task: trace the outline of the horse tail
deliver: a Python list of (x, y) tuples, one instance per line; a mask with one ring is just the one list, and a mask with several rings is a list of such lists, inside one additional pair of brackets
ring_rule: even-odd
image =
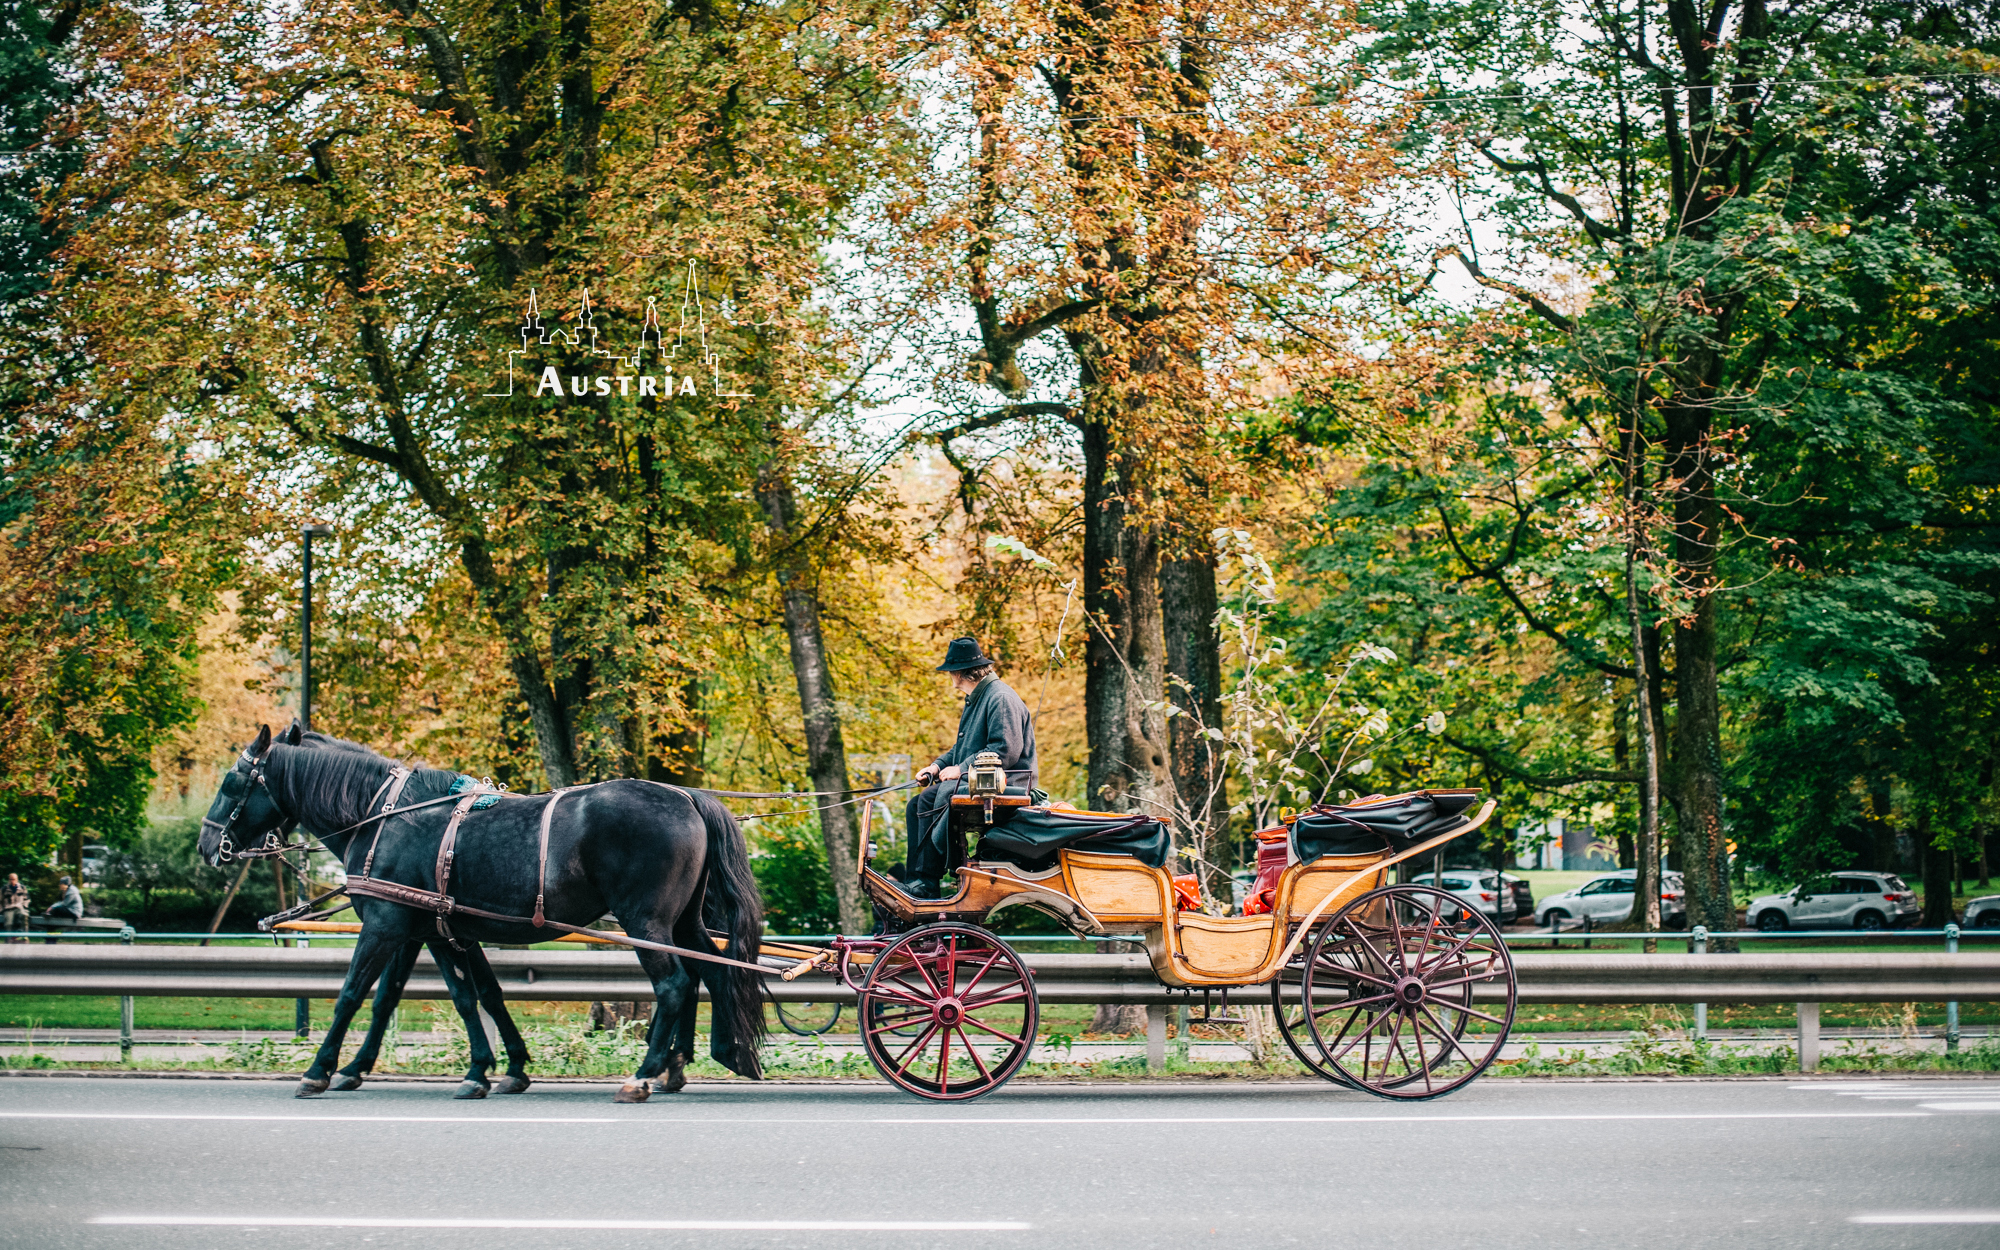
[[(758, 961), (763, 928), (762, 896), (751, 869), (746, 840), (733, 815), (712, 795), (698, 790), (689, 790), (707, 830), (707, 861), (704, 909), (727, 939), (726, 956), (752, 965)], [(761, 1078), (758, 1054), (766, 1035), (763, 976), (747, 969), (712, 963), (704, 965), (717, 1027), (727, 1023), (727, 1033), (712, 1027), (712, 1042), (728, 1041), (727, 1050), (712, 1045), (716, 1058), (743, 1076)]]

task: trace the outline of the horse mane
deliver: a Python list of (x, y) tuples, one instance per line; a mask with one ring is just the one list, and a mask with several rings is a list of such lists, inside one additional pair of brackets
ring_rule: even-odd
[[(266, 776), (283, 806), (326, 835), (360, 822), (371, 813), (382, 784), (396, 762), (360, 744), (316, 732), (307, 735), (307, 743), (298, 747), (274, 746)], [(414, 784), (426, 773), (440, 774), (420, 763), (410, 763)], [(457, 777), (455, 773), (440, 773), (444, 777)]]

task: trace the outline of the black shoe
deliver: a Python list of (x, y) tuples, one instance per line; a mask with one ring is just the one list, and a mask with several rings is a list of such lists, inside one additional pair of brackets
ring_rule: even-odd
[(897, 882), (898, 888), (907, 896), (918, 901), (935, 901), (940, 899), (939, 882), (933, 878), (929, 880), (915, 880), (904, 882)]

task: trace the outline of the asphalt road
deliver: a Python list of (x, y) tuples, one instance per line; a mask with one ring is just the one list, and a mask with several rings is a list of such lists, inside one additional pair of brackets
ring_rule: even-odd
[(612, 1105), (606, 1085), (545, 1085), (518, 1097), (455, 1104), (447, 1086), (392, 1084), (300, 1102), (276, 1082), (0, 1078), (0, 1245), (25, 1248), (388, 1247), (950, 1247), (954, 1250), (1254, 1245), (1406, 1247), (1856, 1247), (2000, 1247), (2000, 1080), (1573, 1083), (1486, 1080), (1440, 1102), (1401, 1105), (1324, 1087), (1014, 1087), (967, 1107), (925, 1104), (874, 1086), (701, 1086), (639, 1106)]

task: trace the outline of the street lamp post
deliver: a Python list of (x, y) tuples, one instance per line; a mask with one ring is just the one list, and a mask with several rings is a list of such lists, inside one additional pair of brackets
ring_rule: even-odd
[(301, 527), (303, 542), (303, 589), (301, 623), (302, 633), (301, 662), (301, 709), (300, 718), (303, 729), (310, 731), (312, 727), (312, 675), (311, 671), (312, 623), (312, 544), (314, 537), (332, 537), (333, 531), (331, 526), (319, 523), (309, 523)]
[[(315, 537), (327, 538), (333, 535), (332, 527), (322, 523), (307, 523), (300, 528), (303, 541), (302, 575), (300, 724), (303, 730), (310, 730), (312, 725), (312, 697), (313, 689), (311, 663), (312, 627), (312, 544)], [(295, 1035), (302, 1039), (308, 1037), (310, 1022), (309, 999), (301, 997), (295, 1000)], [(280, 908), (284, 906), (282, 868), (279, 868)]]

